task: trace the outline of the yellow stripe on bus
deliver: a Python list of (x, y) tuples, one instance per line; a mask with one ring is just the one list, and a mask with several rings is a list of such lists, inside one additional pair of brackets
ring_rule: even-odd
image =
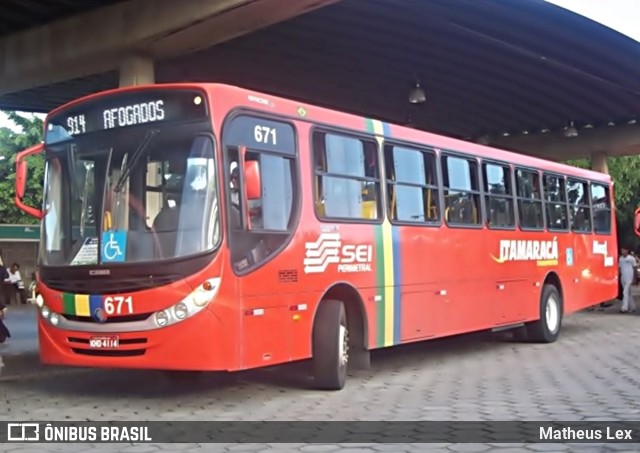
[[(392, 227), (388, 220), (385, 217), (382, 227), (383, 250), (384, 262), (384, 286), (383, 290), (384, 298), (384, 346), (390, 346), (394, 344), (394, 329), (395, 321), (394, 316), (395, 312), (394, 308), (396, 303), (394, 288), (395, 284), (393, 244)], [(373, 120), (373, 127), (378, 143), (382, 146), (384, 134), (383, 123), (377, 120)]]
[(91, 314), (90, 312), (89, 295), (83, 295), (75, 294), (75, 314), (78, 316), (90, 316)]

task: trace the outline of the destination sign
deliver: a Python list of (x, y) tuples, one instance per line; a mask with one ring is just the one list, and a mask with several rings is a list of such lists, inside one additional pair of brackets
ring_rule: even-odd
[(100, 131), (171, 121), (185, 121), (201, 119), (207, 117), (207, 110), (204, 93), (193, 90), (143, 90), (143, 91), (119, 93), (90, 100), (63, 110), (48, 118), (46, 128), (45, 143), (50, 144), (67, 140), (73, 137)]

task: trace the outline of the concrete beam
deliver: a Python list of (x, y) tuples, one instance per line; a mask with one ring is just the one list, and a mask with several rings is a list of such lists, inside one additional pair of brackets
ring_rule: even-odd
[(488, 140), (491, 146), (509, 149), (553, 160), (563, 160), (581, 158), (589, 158), (594, 150), (607, 150), (607, 155), (612, 156), (634, 154), (636, 150), (640, 149), (640, 124), (624, 125), (586, 129), (578, 129), (579, 135), (575, 137), (566, 138), (562, 132), (557, 132), (545, 134), (525, 135), (514, 137), (493, 137)]
[(140, 53), (155, 59), (171, 57), (204, 48), (338, 1), (337, 0), (181, 0), (177, 6), (176, 0), (132, 0), (54, 22), (0, 39), (0, 95), (119, 68), (121, 60), (132, 54)]

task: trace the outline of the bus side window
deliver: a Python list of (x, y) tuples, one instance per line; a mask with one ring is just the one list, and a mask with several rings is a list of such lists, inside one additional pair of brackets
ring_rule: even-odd
[(513, 207), (513, 190), (511, 186), (511, 170), (508, 166), (489, 163), (483, 163), (482, 167), (483, 171), (483, 180), (484, 188), (487, 225), (491, 228), (511, 228), (515, 227), (515, 217)]
[(388, 144), (385, 148), (385, 163), (387, 179), (387, 185), (390, 216), (392, 220), (402, 222), (435, 223), (439, 222), (439, 196), (438, 192), (435, 154), (431, 152)]
[(318, 131), (314, 133), (313, 142), (314, 182), (316, 214), (321, 218), (335, 218), (373, 220), (380, 218), (380, 186), (377, 156), (377, 148), (375, 142), (367, 141), (354, 137)]
[(587, 185), (586, 181), (582, 181), (573, 179), (568, 179), (567, 184), (568, 199), (570, 208), (571, 230), (577, 232), (590, 233), (592, 229), (591, 211)]
[(445, 203), (445, 218), (448, 224), (459, 225), (480, 225), (481, 222), (477, 164), (475, 160), (448, 155), (441, 156), (443, 172), (443, 180)]
[(566, 201), (565, 181), (564, 177), (560, 176), (545, 174), (544, 179), (545, 202), (547, 218), (547, 228), (550, 230), (568, 230), (568, 210)]
[(538, 172), (521, 169), (516, 169), (516, 176), (517, 186), (516, 191), (520, 228), (525, 229), (544, 229), (543, 214), (543, 207), (539, 181), (540, 177)]
[(593, 210), (593, 216), (594, 232), (601, 234), (611, 234), (611, 203), (609, 187), (601, 184), (593, 183), (591, 185), (591, 199)]

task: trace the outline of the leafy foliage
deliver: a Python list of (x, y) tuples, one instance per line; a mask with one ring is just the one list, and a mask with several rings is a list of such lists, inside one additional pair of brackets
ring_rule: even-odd
[[(37, 224), (37, 219), (25, 214), (17, 208), (14, 201), (15, 191), (15, 161), (16, 153), (42, 141), (43, 131), (43, 121), (38, 117), (28, 118), (24, 117), (14, 112), (7, 112), (8, 118), (22, 128), (22, 133), (17, 133), (8, 128), (0, 128), (0, 223), (19, 224)], [(44, 175), (44, 155), (30, 156), (27, 161), (29, 170), (26, 190), (24, 200), (29, 206), (38, 207), (42, 206), (42, 190)]]

